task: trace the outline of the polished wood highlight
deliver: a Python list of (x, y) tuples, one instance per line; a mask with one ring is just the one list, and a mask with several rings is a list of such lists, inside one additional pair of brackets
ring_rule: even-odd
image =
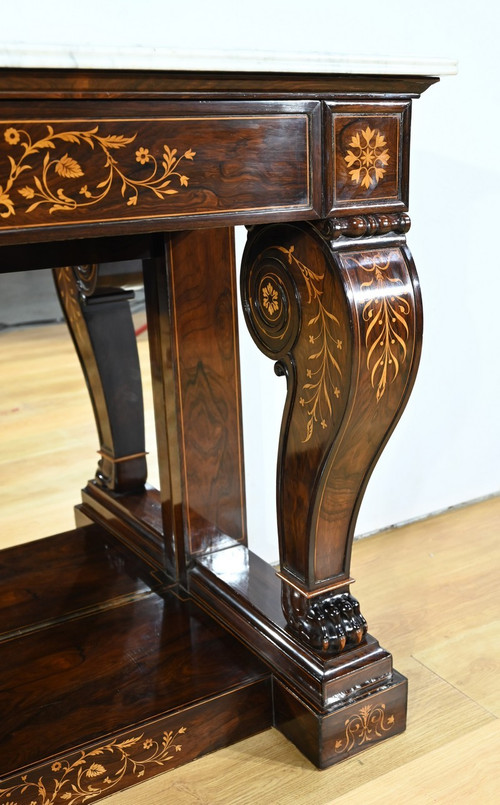
[[(276, 725), (321, 768), (405, 730), (407, 681), (392, 668), (392, 656), (369, 634), (363, 607), (351, 593), (351, 548), (357, 514), (370, 474), (408, 399), (417, 370), (422, 331), (418, 279), (406, 244), (410, 103), (436, 79), (429, 77), (284, 76), (242, 75), (43, 70), (28, 88), (23, 70), (0, 72), (0, 270), (36, 266), (35, 242), (41, 243), (40, 261), (54, 260), (57, 283), (89, 386), (96, 417), (100, 459), (96, 479), (89, 482), (75, 514), (80, 529), (100, 528), (103, 540), (114, 537), (131, 550), (161, 584), (175, 584), (184, 614), (201, 604), (212, 627), (233, 634), (264, 661), (262, 682), (274, 685), (273, 714)], [(72, 618), (48, 629), (42, 646), (37, 632), (20, 638), (14, 661), (3, 662), (23, 680), (21, 670), (33, 665), (37, 710), (23, 693), (13, 702), (23, 724), (36, 724), (35, 765), (42, 751), (66, 752), (63, 763), (72, 765), (78, 745), (93, 742), (97, 752), (129, 747), (128, 727), (141, 721), (133, 703), (152, 694), (150, 679), (156, 666), (158, 694), (144, 718), (180, 717), (193, 700), (184, 686), (185, 667), (201, 668), (209, 627), (193, 637), (191, 620), (176, 621), (177, 605), (161, 590), (132, 605), (87, 616), (97, 646), (81, 650)], [(278, 458), (277, 488), (280, 571), (256, 566), (246, 546), (233, 228), (242, 222), (250, 229), (240, 277), (247, 322), (257, 343), (287, 377), (288, 388)], [(142, 263), (146, 294), (160, 477), (159, 493), (147, 486), (140, 377), (132, 324), (122, 280), (99, 285), (100, 272), (127, 250)], [(120, 641), (127, 632), (130, 655), (141, 658), (126, 684), (128, 697), (115, 724), (113, 708), (81, 734), (68, 723), (76, 689), (100, 670), (99, 662), (126, 651)], [(46, 739), (43, 712), (50, 710), (54, 688), (43, 683), (44, 648), (55, 657), (72, 645), (60, 684), (62, 721)], [(212, 697), (221, 696), (228, 681), (226, 647), (216, 652)], [(107, 687), (121, 696), (120, 678), (103, 673)], [(71, 793), (95, 799), (108, 793), (102, 788)], [(158, 650), (150, 662), (144, 658), (147, 637)], [(105, 774), (99, 763), (84, 772), (89, 777)], [(211, 746), (197, 735), (194, 754)], [(158, 745), (158, 737), (146, 736), (144, 751)], [(104, 747), (103, 740), (119, 731), (120, 741)], [(270, 592), (262, 603), (254, 593), (261, 586)], [(176, 720), (171, 734), (182, 734)]]
[[(282, 602), (288, 625), (302, 642), (320, 652), (333, 655), (360, 644), (368, 629), (357, 600), (349, 593), (351, 545), (358, 511), (370, 474), (408, 399), (416, 373), (421, 345), (422, 319), (419, 285), (411, 257), (400, 235), (389, 233), (353, 246), (351, 240), (328, 239), (328, 227), (317, 228), (307, 224), (286, 224), (256, 229), (251, 234), (242, 262), (242, 288), (243, 304), (249, 328), (260, 350), (277, 362), (277, 371), (287, 377), (288, 394), (282, 423), (278, 464), (278, 531), (280, 542)], [(375, 677), (374, 671), (367, 671), (367, 680)]]
[[(402, 734), (320, 774), (280, 732), (273, 729), (109, 797), (111, 805), (161, 805), (173, 799), (181, 805), (208, 802), (218, 805), (243, 804), (255, 800), (312, 805), (334, 802), (386, 802), (388, 789), (402, 801), (427, 803), (431, 794), (438, 802), (465, 801), (495, 802), (500, 749), (498, 675), (500, 671), (500, 638), (495, 568), (500, 560), (497, 534), (500, 522), (500, 498), (494, 498), (479, 504), (463, 507), (423, 521), (355, 542), (352, 567), (369, 622), (376, 623), (379, 639), (393, 650), (397, 666), (409, 679), (409, 728)], [(33, 530), (32, 511), (39, 512), (38, 530), (48, 533), (56, 528), (54, 514), (69, 514), (77, 478), (90, 469), (88, 458), (94, 435), (90, 407), (68, 334), (61, 325), (0, 334), (2, 369), (10, 381), (2, 386), (2, 414), (7, 404), (23, 409), (8, 416), (20, 447), (37, 432), (37, 452), (24, 458), (13, 443), (6, 444), (0, 455), (4, 510), (18, 511), (0, 537), (2, 547), (25, 539)], [(47, 463), (60, 420), (53, 389), (54, 368), (65, 365), (68, 423), (68, 433), (77, 462), (74, 478), (69, 471), (61, 479), (58, 462)], [(17, 478), (29, 472), (45, 478), (45, 486), (33, 486), (30, 509), (19, 507)], [(383, 552), (393, 584), (381, 585), (376, 571)], [(147, 353), (147, 344), (143, 335), (139, 342), (139, 354)], [(88, 424), (88, 443), (77, 438)], [(52, 508), (48, 504), (48, 494), (53, 496)]]
[(408, 197), (410, 103), (395, 102), (386, 104), (360, 105), (338, 102), (328, 104), (326, 123), (327, 148), (331, 164), (330, 179), (328, 185), (328, 204), (331, 213), (348, 208), (365, 207), (368, 201), (371, 209), (408, 209)]
[[(234, 234), (232, 229), (223, 228), (171, 234), (165, 238), (163, 257), (145, 263), (144, 275), (159, 458), (163, 521), (169, 568), (174, 577), (185, 577), (185, 565), (194, 555), (220, 549), (237, 542), (246, 543), (246, 528), (240, 376), (237, 324)], [(186, 265), (196, 266), (196, 270), (185, 271)]]
[[(0, 701), (2, 709), (0, 795), (28, 803), (54, 788), (57, 802), (64, 802), (67, 791), (86, 785), (85, 794), (101, 796), (183, 762), (272, 725), (271, 682), (269, 670), (194, 605), (177, 587), (155, 578), (142, 563), (102, 529), (96, 525), (31, 543), (28, 557), (22, 545), (1, 552), (0, 599), (2, 603), (0, 626)], [(167, 736), (175, 736), (173, 748)]]
[(73, 267), (69, 266), (55, 269), (53, 274), (59, 298), (82, 368), (92, 402), (99, 439), (99, 460), (96, 476), (100, 485), (115, 492), (133, 492), (143, 488), (147, 477), (142, 389), (141, 378), (135, 335), (129, 304), (134, 292), (121, 289), (117, 279), (115, 286), (100, 287), (99, 274), (104, 271), (98, 263)]
[[(500, 497), (461, 508), (355, 542), (353, 568), (369, 622), (376, 622), (379, 640), (392, 648), (396, 665), (409, 679), (408, 727), (405, 732), (321, 773), (274, 729), (148, 783), (139, 792), (128, 791), (111, 798), (112, 805), (160, 805), (170, 798), (183, 805), (205, 802), (217, 805), (243, 805), (254, 800), (299, 805), (370, 803), (386, 803), (389, 796), (410, 803), (496, 802), (500, 745), (500, 697), (497, 681), (500, 670), (500, 646), (499, 611), (495, 568), (500, 560), (498, 533), (500, 522)], [(387, 558), (386, 567), (393, 583), (383, 586), (373, 573), (382, 552)]]
[[(162, 219), (162, 229), (192, 215), (206, 218), (228, 216), (243, 211), (250, 216), (271, 210), (295, 217), (308, 217), (313, 207), (311, 176), (311, 118), (318, 115), (320, 104), (294, 102), (284, 105), (276, 103), (271, 111), (258, 105), (231, 107), (218, 104), (210, 115), (210, 106), (201, 115), (196, 106), (183, 105), (181, 115), (177, 106), (162, 106), (162, 115), (156, 117), (134, 116), (114, 121), (115, 105), (101, 107), (100, 116), (77, 118), (78, 105), (67, 105), (62, 118), (41, 114), (33, 118), (32, 108), (16, 107), (17, 115), (9, 120), (2, 114), (4, 135), (0, 142), (0, 162), (12, 160), (10, 172), (3, 186), (10, 193), (0, 196), (2, 219), (0, 230), (30, 229), (31, 238), (44, 240), (52, 227), (74, 228), (84, 224), (124, 221), (133, 231), (141, 220)], [(245, 199), (241, 195), (241, 183), (245, 184)]]

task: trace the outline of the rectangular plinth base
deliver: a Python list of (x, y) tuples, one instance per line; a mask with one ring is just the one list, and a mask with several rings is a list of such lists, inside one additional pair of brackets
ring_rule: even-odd
[(321, 656), (302, 644), (288, 627), (281, 606), (281, 582), (273, 569), (243, 546), (199, 558), (190, 573), (190, 590), (196, 600), (230, 631), (250, 646), (254, 646), (273, 671), (275, 725), (319, 768), (327, 767), (405, 729), (407, 700), (407, 680), (393, 669), (391, 655), (368, 633), (361, 643), (334, 656)]
[(290, 740), (319, 768), (326, 768), (405, 730), (406, 723), (407, 679), (397, 672), (393, 672), (391, 681), (381, 689), (368, 695), (360, 696), (358, 700), (350, 701), (328, 713), (316, 711), (275, 678), (274, 683), (274, 700), (275, 726)]
[(0, 799), (22, 805), (41, 802), (63, 805), (68, 802), (91, 802), (272, 726), (271, 672), (186, 596), (177, 586), (168, 586), (115, 540), (104, 528), (94, 525), (0, 552)]

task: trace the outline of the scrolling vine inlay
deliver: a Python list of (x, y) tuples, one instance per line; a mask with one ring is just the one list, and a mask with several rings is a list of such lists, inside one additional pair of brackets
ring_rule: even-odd
[(364, 129), (356, 132), (352, 137), (349, 143), (351, 148), (344, 157), (353, 183), (365, 188), (375, 187), (385, 174), (390, 157), (385, 136), (379, 131), (368, 126)]
[[(41, 205), (50, 205), (49, 213), (56, 211), (69, 211), (98, 204), (107, 196), (115, 180), (121, 182), (121, 194), (128, 206), (136, 206), (140, 191), (149, 191), (161, 200), (178, 193), (180, 188), (188, 186), (189, 177), (177, 169), (183, 160), (193, 160), (196, 152), (189, 149), (179, 156), (176, 149), (164, 144), (161, 157), (154, 156), (147, 147), (141, 146), (135, 151), (135, 161), (141, 166), (148, 165), (149, 171), (144, 178), (138, 179), (126, 174), (112, 153), (129, 145), (135, 141), (137, 133), (129, 137), (119, 134), (102, 136), (97, 125), (90, 129), (55, 132), (53, 126), (47, 124), (47, 135), (34, 141), (27, 130), (11, 126), (4, 130), (4, 140), (14, 151), (15, 156), (8, 155), (10, 170), (5, 186), (0, 186), (0, 217), (6, 218), (16, 214), (16, 204), (11, 192), (15, 189), (25, 199), (32, 202), (26, 210), (27, 215)], [(83, 184), (79, 182), (74, 191), (68, 190), (67, 182), (60, 186), (61, 180), (83, 180), (86, 173), (80, 162), (67, 152), (68, 145), (85, 146), (97, 152), (102, 152), (104, 159), (100, 181)], [(28, 181), (21, 187), (15, 187), (22, 173)], [(45, 151), (42, 162), (36, 155)], [(61, 156), (60, 150), (67, 150)]]
[(366, 705), (361, 708), (360, 711), (345, 721), (345, 732), (344, 736), (336, 741), (335, 746), (335, 752), (337, 753), (350, 751), (356, 746), (360, 747), (364, 744), (382, 738), (384, 734), (390, 731), (394, 724), (394, 715), (386, 716), (385, 708), (385, 704), (380, 705)]
[(297, 258), (294, 253), (294, 245), (289, 248), (277, 247), (279, 251), (285, 254), (291, 266), (292, 262), (299, 270), (306, 285), (308, 295), (307, 304), (314, 304), (316, 312), (306, 324), (310, 331), (308, 338), (309, 344), (317, 348), (307, 357), (311, 364), (306, 370), (307, 382), (302, 385), (304, 395), (299, 398), (299, 404), (306, 410), (309, 417), (303, 442), (309, 441), (313, 435), (315, 423), (319, 422), (322, 429), (326, 429), (333, 412), (332, 395), (338, 399), (341, 394), (340, 386), (342, 374), (340, 366), (335, 356), (336, 352), (342, 349), (343, 343), (337, 336), (333, 330), (334, 325), (339, 325), (339, 321), (335, 315), (324, 306), (321, 298), (323, 294), (322, 285), (325, 274), (316, 274)]
[(365, 343), (367, 350), (366, 364), (369, 372), (372, 388), (376, 389), (377, 403), (381, 400), (389, 384), (397, 378), (400, 368), (407, 356), (407, 342), (410, 334), (408, 321), (411, 311), (411, 305), (405, 294), (402, 279), (390, 274), (391, 264), (399, 262), (400, 256), (396, 249), (367, 255), (344, 255), (343, 260), (347, 266), (355, 266), (370, 275), (370, 279), (360, 284), (360, 288), (367, 298), (362, 310), (362, 318), (366, 325), (365, 336)]
[(175, 754), (182, 751), (182, 745), (176, 743), (177, 737), (186, 733), (186, 728), (182, 727), (176, 732), (164, 731), (159, 741), (143, 734), (123, 740), (114, 740), (103, 746), (87, 752), (81, 751), (80, 756), (71, 763), (66, 760), (52, 762), (50, 768), (51, 774), (22, 775), (21, 782), (9, 788), (0, 789), (0, 796), (7, 798), (7, 802), (15, 804), (18, 797), (23, 795), (23, 801), (30, 801), (30, 805), (77, 805), (108, 794), (115, 790), (126, 776), (132, 778), (128, 783), (137, 782), (150, 770), (155, 770), (174, 759)]

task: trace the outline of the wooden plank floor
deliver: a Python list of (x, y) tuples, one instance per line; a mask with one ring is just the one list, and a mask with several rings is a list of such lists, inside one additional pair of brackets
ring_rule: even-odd
[[(500, 784), (500, 595), (497, 582), (500, 556), (500, 498), (495, 498), (357, 542), (353, 554), (354, 593), (359, 597), (372, 634), (393, 653), (395, 667), (410, 678), (408, 731), (327, 771), (319, 772), (274, 729), (106, 799), (112, 805), (216, 804), (261, 803), (308, 805), (374, 803), (497, 803)], [(2, 511), (0, 544), (1, 548), (73, 527), (72, 505), (78, 501), (80, 486), (94, 473), (96, 445), (90, 407), (76, 358), (63, 326), (0, 333), (0, 413), (1, 431), (0, 482)], [(140, 341), (141, 356), (147, 361), (145, 340)], [(149, 451), (153, 442), (151, 424)]]

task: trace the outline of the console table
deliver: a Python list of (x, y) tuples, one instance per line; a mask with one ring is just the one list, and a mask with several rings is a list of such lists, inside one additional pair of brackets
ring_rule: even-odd
[[(351, 593), (350, 556), (357, 513), (372, 470), (408, 400), (416, 374), (421, 345), (422, 313), (418, 280), (406, 241), (411, 103), (454, 64), (337, 60), (318, 56), (282, 66), (277, 58), (219, 66), (210, 60), (194, 65), (177, 54), (163, 70), (159, 53), (124, 64), (70, 67), (53, 52), (43, 70), (29, 62), (0, 69), (0, 271), (53, 267), (55, 283), (91, 397), (98, 433), (98, 467), (76, 508), (76, 530), (0, 552), (0, 798), (24, 805), (90, 802), (274, 725), (320, 767), (332, 765), (405, 729), (407, 682), (392, 666), (391, 656), (368, 631), (362, 608)], [(241, 297), (247, 324), (256, 343), (288, 383), (276, 470), (280, 568), (271, 567), (247, 548), (233, 226), (247, 225), (248, 239), (241, 266)], [(138, 282), (145, 290), (161, 488), (148, 487), (140, 370), (129, 301)]]

